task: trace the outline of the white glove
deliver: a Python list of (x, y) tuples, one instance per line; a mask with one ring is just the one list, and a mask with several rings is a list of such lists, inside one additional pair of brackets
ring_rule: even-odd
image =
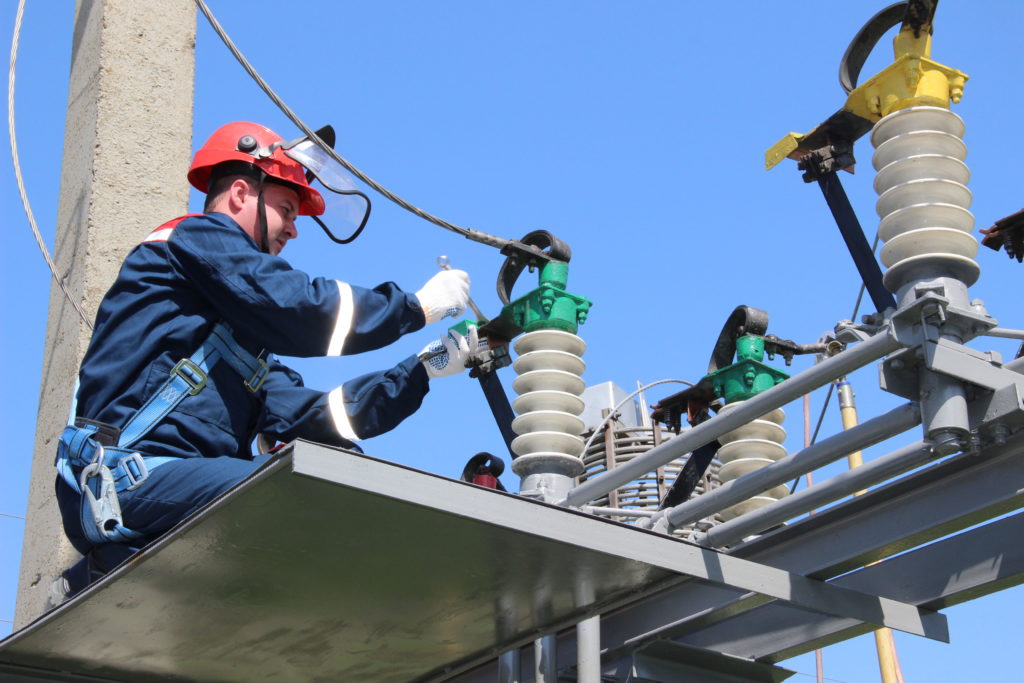
[(441, 271), (434, 276), (415, 294), (424, 312), (427, 323), (435, 322), (449, 316), (456, 317), (464, 313), (469, 297), (470, 280), (467, 272), (460, 270), (453, 269)]
[(469, 362), (478, 352), (487, 348), (486, 340), (480, 343), (476, 326), (469, 325), (466, 337), (451, 329), (438, 340), (431, 343), (420, 352), (419, 357), (431, 379), (459, 374), (469, 366)]

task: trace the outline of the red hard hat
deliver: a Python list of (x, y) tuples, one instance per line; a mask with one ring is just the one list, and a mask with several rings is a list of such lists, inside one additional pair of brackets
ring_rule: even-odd
[(247, 162), (263, 170), (267, 175), (292, 186), (300, 196), (299, 215), (322, 215), (325, 209), (324, 200), (318, 191), (309, 186), (305, 173), (305, 168), (298, 162), (288, 157), (280, 147), (275, 148), (268, 156), (265, 152), (275, 143), (283, 142), (282, 138), (267, 127), (252, 122), (233, 122), (218, 128), (195, 154), (187, 176), (189, 181), (197, 190), (206, 193), (212, 169), (216, 165), (230, 161), (240, 161)]

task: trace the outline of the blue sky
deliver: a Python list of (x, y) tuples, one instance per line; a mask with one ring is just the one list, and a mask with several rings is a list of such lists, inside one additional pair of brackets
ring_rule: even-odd
[[(627, 388), (667, 377), (697, 380), (704, 372), (714, 339), (729, 312), (740, 303), (766, 309), (773, 333), (807, 344), (851, 314), (859, 280), (817, 188), (802, 183), (792, 162), (764, 172), (763, 151), (789, 130), (806, 132), (838, 108), (844, 99), (835, 76), (848, 39), (886, 2), (734, 3), (725, 15), (711, 2), (470, 2), (292, 3), (211, 1), (211, 8), (260, 72), (310, 125), (334, 124), (339, 151), (371, 176), (415, 204), (456, 223), (513, 239), (538, 228), (551, 230), (574, 249), (568, 289), (595, 302), (584, 328), (588, 384), (612, 380)], [(965, 120), (978, 228), (1019, 209), (1020, 59), (1014, 47), (1024, 16), (1022, 3), (942, 0), (936, 20), (933, 57), (972, 76), (957, 111)], [(6, 447), (0, 513), (25, 515), (50, 277), (28, 229), (9, 162), (0, 165), (5, 247), (1, 254), (0, 417)], [(391, 280), (413, 290), (434, 273), (439, 253), (472, 274), (474, 298), (487, 314), (499, 310), (493, 284), (502, 259), (495, 251), (434, 227), (373, 196), (373, 216), (364, 236), (348, 248), (330, 244), (310, 222), (284, 254), (300, 269), (365, 285)], [(29, 2), (18, 63), (16, 126), (27, 189), (42, 230), (51, 246), (56, 214), (74, 3)], [(370, 454), (453, 477), (477, 450), (501, 451), (501, 440), (474, 379), (455, 377), (435, 382), (422, 410), (393, 432), (364, 444)], [(1013, 623), (1020, 611), (1021, 592), (1017, 589), (948, 610), (953, 642), (947, 645), (896, 635), (907, 681), (1018, 680)], [(260, 121), (290, 138), (296, 131), (251, 82), (201, 18), (198, 25), (194, 146), (223, 122), (242, 119)], [(428, 329), (370, 355), (296, 362), (310, 385), (327, 390), (362, 372), (388, 366), (423, 347), (440, 329)], [(982, 279), (971, 290), (1006, 327), (1024, 328), (1015, 293), (1024, 269), (1001, 254), (981, 250)], [(877, 680), (870, 636), (825, 650), (826, 677), (848, 682)], [(23, 521), (0, 515), (0, 620), (13, 616)], [(857, 143), (858, 173), (842, 178), (866, 231), (876, 228), (869, 142)], [(873, 367), (852, 376), (863, 419), (900, 401), (879, 392)], [(0, 35), (8, 46), (17, 3), (7, 0), (0, 9)], [(800, 406), (787, 407), (791, 450), (801, 443)], [(865, 75), (888, 63), (891, 53), (885, 40), (865, 69)], [(973, 346), (1013, 355), (1013, 342), (981, 339)], [(801, 672), (814, 673), (810, 655), (786, 663)], [(835, 407), (827, 414), (823, 435), (841, 428)], [(653, 400), (676, 390), (667, 384), (650, 393)], [(825, 396), (821, 390), (812, 397), (815, 417)], [(123, 226), (141, 236), (155, 226)], [(867, 459), (888, 451), (892, 445), (867, 452)]]

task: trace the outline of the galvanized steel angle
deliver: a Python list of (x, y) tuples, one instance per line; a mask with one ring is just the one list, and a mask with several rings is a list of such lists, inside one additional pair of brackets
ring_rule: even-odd
[(920, 382), (918, 368), (920, 361), (917, 355), (918, 349), (903, 349), (893, 354), (879, 364), (879, 385), (885, 391), (907, 399), (917, 401), (920, 397)]
[(968, 408), (970, 423), (976, 426), (977, 434), (983, 439), (996, 444), (1000, 444), (1013, 433), (1024, 427), (1024, 399), (1019, 385), (1009, 385), (995, 391), (978, 390), (973, 397), (969, 397)]
[(1024, 375), (1002, 368), (998, 354), (980, 352), (949, 340), (940, 339), (935, 341), (928, 341), (923, 346), (925, 364), (929, 369), (993, 391), (1009, 386), (1024, 388)]

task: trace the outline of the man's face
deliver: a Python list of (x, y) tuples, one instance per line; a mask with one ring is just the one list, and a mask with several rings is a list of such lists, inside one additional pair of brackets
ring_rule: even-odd
[[(271, 254), (278, 256), (289, 240), (297, 237), (297, 229), (295, 223), (299, 206), (299, 194), (286, 186), (270, 182), (266, 182), (263, 193), (266, 214), (268, 247)], [(243, 215), (239, 217), (239, 222), (256, 243), (260, 244), (258, 212), (258, 190), (252, 186), (243, 211)]]

